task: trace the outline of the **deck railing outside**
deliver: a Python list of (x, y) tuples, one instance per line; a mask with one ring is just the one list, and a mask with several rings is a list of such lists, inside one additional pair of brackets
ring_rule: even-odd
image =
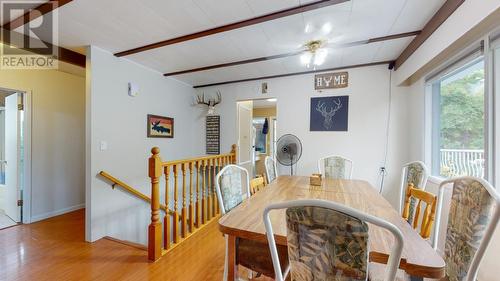
[(468, 176), (473, 176), (481, 178), (484, 178), (485, 164), (484, 151), (482, 150), (451, 149), (440, 149), (440, 174), (445, 177)]

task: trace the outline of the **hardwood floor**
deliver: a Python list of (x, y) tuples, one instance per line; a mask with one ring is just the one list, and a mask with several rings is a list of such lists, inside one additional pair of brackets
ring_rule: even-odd
[(167, 280), (171, 281), (196, 280), (222, 280), (224, 256), (224, 238), (218, 230), (216, 219), (156, 263), (148, 263), (146, 251), (106, 239), (102, 239), (93, 243), (84, 242), (84, 211), (80, 210), (33, 224), (13, 227), (0, 231), (0, 280)]
[(15, 222), (6, 215), (3, 210), (0, 210), (0, 230), (6, 228), (16, 225), (17, 223)]

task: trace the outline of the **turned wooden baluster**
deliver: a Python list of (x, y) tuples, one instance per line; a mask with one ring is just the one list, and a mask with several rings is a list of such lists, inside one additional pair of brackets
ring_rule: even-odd
[(236, 164), (237, 162), (237, 146), (238, 145), (234, 144), (233, 143), (231, 152), (232, 156), (231, 163)]
[(161, 160), (159, 155), (160, 151), (158, 147), (154, 147), (151, 151), (152, 155), (149, 159), (148, 166), (148, 173), (151, 180), (151, 184), (152, 188), (151, 193), (151, 222), (148, 228), (148, 256), (149, 260), (154, 261), (158, 260), (161, 256), (162, 252), (162, 232), (160, 218), (160, 202), (159, 179), (161, 175), (161, 166), (162, 168)]
[(170, 247), (170, 242), (171, 238), (170, 231), (170, 215), (168, 214), (169, 206), (169, 183), (170, 169), (169, 165), (164, 167), (165, 181), (165, 204), (167, 207), (167, 211), (164, 217), (164, 232), (163, 230), (164, 236), (164, 248), (168, 250)]
[(176, 243), (179, 241), (179, 223), (178, 202), (178, 172), (177, 165), (175, 164), (173, 165), (174, 185), (174, 206), (173, 211), (174, 209), (173, 220), (173, 242)]
[(194, 193), (193, 186), (193, 162), (190, 162), (189, 165), (190, 178), (189, 183), (190, 188), (189, 209), (189, 228), (190, 232), (193, 232), (194, 230), (194, 196), (193, 191)]
[(181, 164), (182, 174), (182, 209), (181, 213), (182, 217), (182, 224), (181, 226), (182, 238), (185, 238), (187, 235), (187, 218), (186, 199), (186, 163)]
[(206, 176), (205, 172), (206, 168), (206, 160), (202, 160), (202, 184), (201, 188), (202, 202), (202, 212), (201, 210), (202, 216), (202, 223), (205, 224), (206, 222), (206, 209), (207, 211), (206, 204), (205, 192), (206, 186)]
[(207, 159), (208, 163), (207, 178), (208, 176), (207, 193), (207, 221), (211, 219), (212, 217), (212, 209), (213, 203), (211, 191), (212, 179), (212, 165), (213, 167), (212, 159)]
[(201, 197), (200, 182), (199, 177), (200, 179), (201, 161), (197, 161), (196, 164), (197, 168), (196, 181), (196, 226), (198, 229), (201, 225)]
[(215, 180), (218, 162), (218, 158), (214, 158), (213, 163), (212, 183), (211, 190), (212, 188), (212, 200), (213, 204), (212, 209), (212, 215), (215, 216), (216, 216), (217, 212), (217, 201), (215, 187)]

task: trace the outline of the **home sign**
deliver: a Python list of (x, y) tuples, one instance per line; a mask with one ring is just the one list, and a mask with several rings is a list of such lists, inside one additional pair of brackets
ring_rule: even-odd
[(334, 72), (336, 73), (331, 73), (321, 74), (315, 75), (315, 90), (333, 89), (338, 88), (344, 88), (348, 86), (348, 72)]

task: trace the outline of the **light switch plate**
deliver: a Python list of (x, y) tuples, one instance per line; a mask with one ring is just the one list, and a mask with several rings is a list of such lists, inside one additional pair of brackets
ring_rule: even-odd
[(100, 150), (103, 151), (107, 150), (108, 146), (107, 142), (105, 141), (101, 141), (100, 144)]

